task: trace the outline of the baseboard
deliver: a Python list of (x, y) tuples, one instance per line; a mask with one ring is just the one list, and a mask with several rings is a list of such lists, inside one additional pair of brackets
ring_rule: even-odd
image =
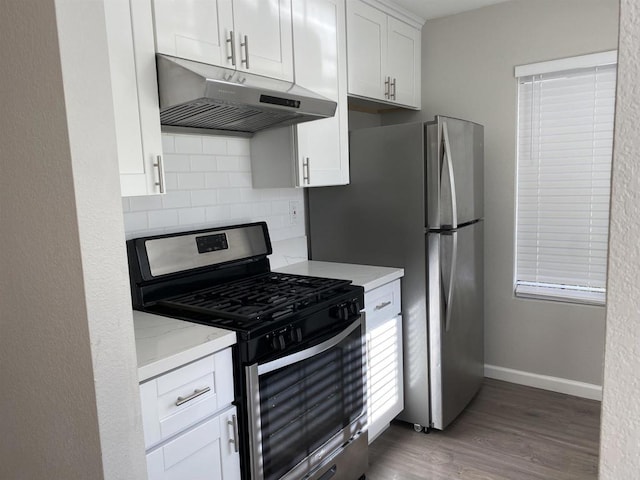
[(602, 387), (598, 385), (574, 381), (562, 378), (543, 375), (491, 365), (485, 364), (485, 377), (557, 392), (594, 400), (602, 401)]

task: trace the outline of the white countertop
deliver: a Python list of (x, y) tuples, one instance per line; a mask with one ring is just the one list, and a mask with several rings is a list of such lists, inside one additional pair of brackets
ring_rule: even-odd
[(364, 287), (365, 292), (369, 291), (404, 276), (404, 269), (398, 268), (374, 266), (340, 263), (317, 261), (306, 261), (275, 269), (275, 271), (286, 273), (319, 277), (352, 280), (353, 284)]
[(141, 382), (198, 359), (223, 349), (236, 343), (236, 333), (232, 331), (204, 325), (197, 324), (142, 312), (134, 310), (133, 314), (139, 381)]

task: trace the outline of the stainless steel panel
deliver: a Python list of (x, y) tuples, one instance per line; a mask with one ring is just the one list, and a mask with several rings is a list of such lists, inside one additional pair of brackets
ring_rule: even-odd
[(425, 174), (424, 124), (415, 123), (352, 131), (350, 141), (350, 168), (351, 184), (343, 187), (327, 187), (307, 191), (308, 199), (310, 250), (310, 259), (405, 268), (405, 275), (402, 279), (402, 294), (405, 394), (405, 408), (400, 418), (412, 423), (429, 424), (428, 362), (427, 345), (426, 298), (426, 255), (424, 226), (425, 212), (424, 180)]
[[(199, 128), (203, 133), (220, 131), (250, 134), (270, 127), (290, 125), (334, 116), (337, 103), (292, 83), (262, 76), (160, 54), (156, 57), (158, 78), (161, 123), (176, 128)], [(247, 36), (241, 46), (245, 47), (245, 56), (242, 60), (249, 68)], [(232, 49), (231, 60), (236, 56)]]
[[(428, 157), (426, 169), (428, 173), (427, 178), (428, 206), (426, 224), (429, 229), (449, 228), (453, 225), (460, 225), (483, 217), (484, 147), (484, 127), (475, 123), (443, 116), (437, 116), (435, 121), (426, 124)], [(447, 161), (450, 157), (453, 176), (451, 176)], [(453, 211), (457, 212), (457, 217), (453, 218)], [(455, 210), (452, 199), (455, 203)]]
[(290, 475), (283, 478), (283, 480), (298, 480), (303, 477), (306, 480), (355, 480), (364, 474), (368, 468), (368, 441), (367, 432), (363, 431), (338, 450), (334, 456), (328, 459), (316, 470), (308, 477), (295, 476), (296, 471)]
[[(151, 239), (145, 241), (145, 246), (149, 263), (151, 275), (155, 277), (162, 275), (174, 273), (189, 269), (218, 264), (259, 255), (265, 255), (271, 253), (263, 228), (262, 224), (251, 224), (239, 228), (217, 229), (191, 234)], [(196, 238), (225, 233), (227, 238), (228, 249), (202, 253), (198, 252)]]
[[(429, 312), (432, 420), (434, 428), (443, 429), (461, 412), (480, 388), (484, 374), (483, 263), (483, 221), (449, 232), (428, 234), (429, 258)], [(448, 285), (453, 282), (453, 294), (448, 305), (445, 299)], [(445, 328), (448, 308), (450, 317), (449, 328)]]

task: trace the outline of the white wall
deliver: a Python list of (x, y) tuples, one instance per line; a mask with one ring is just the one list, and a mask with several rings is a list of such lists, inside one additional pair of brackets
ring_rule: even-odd
[[(216, 226), (259, 221), (267, 221), (274, 252), (270, 259), (273, 268), (307, 259), (303, 189), (294, 188), (252, 189), (250, 140), (245, 138), (220, 136), (178, 135), (164, 133), (163, 138), (163, 151), (165, 164), (167, 195), (123, 198), (125, 227), (127, 238)], [(292, 220), (290, 212), (292, 205), (298, 205), (298, 215), (296, 221)]]
[(0, 42), (3, 46), (0, 80), (3, 113), (0, 117), (2, 152), (0, 168), (0, 323), (0, 433), (0, 478), (13, 480), (145, 478), (145, 466), (126, 262), (111, 102), (102, 1), (92, 0), (3, 1), (0, 19)]
[(640, 218), (637, 213), (640, 202), (640, 137), (637, 132), (640, 121), (640, 91), (637, 86), (640, 75), (640, 7), (636, 0), (621, 0), (621, 14), (616, 126), (613, 167), (609, 262), (606, 347), (603, 408), (601, 433), (600, 480), (613, 480), (637, 478), (640, 471), (640, 384), (638, 372), (640, 368), (640, 257)]
[(383, 123), (432, 118), (436, 113), (473, 120), (485, 126), (485, 274), (486, 364), (499, 367), (486, 370), (489, 375), (598, 398), (602, 377), (602, 365), (604, 341), (604, 308), (514, 298), (513, 289), (516, 140), (516, 84), (513, 66), (588, 53), (615, 49), (617, 45), (618, 0), (515, 0), (464, 13), (428, 21), (423, 28), (422, 113), (408, 115), (384, 114)]

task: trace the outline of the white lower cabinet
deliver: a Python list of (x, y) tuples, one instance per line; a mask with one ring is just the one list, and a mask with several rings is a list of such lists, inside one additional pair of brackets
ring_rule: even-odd
[(149, 480), (206, 480), (240, 480), (240, 469), (238, 448), (236, 408), (231, 404), (233, 397), (233, 382), (231, 349), (228, 348), (163, 374), (140, 385), (143, 424)]
[(400, 280), (398, 279), (374, 289), (365, 293), (366, 333), (367, 355), (368, 366), (367, 371), (367, 384), (368, 434), (370, 443), (388, 427), (391, 420), (404, 409), (403, 379), (402, 326)]
[(218, 415), (204, 421), (147, 453), (148, 480), (240, 480), (239, 457), (236, 444), (236, 434), (235, 430), (237, 423), (235, 407), (231, 407)]

